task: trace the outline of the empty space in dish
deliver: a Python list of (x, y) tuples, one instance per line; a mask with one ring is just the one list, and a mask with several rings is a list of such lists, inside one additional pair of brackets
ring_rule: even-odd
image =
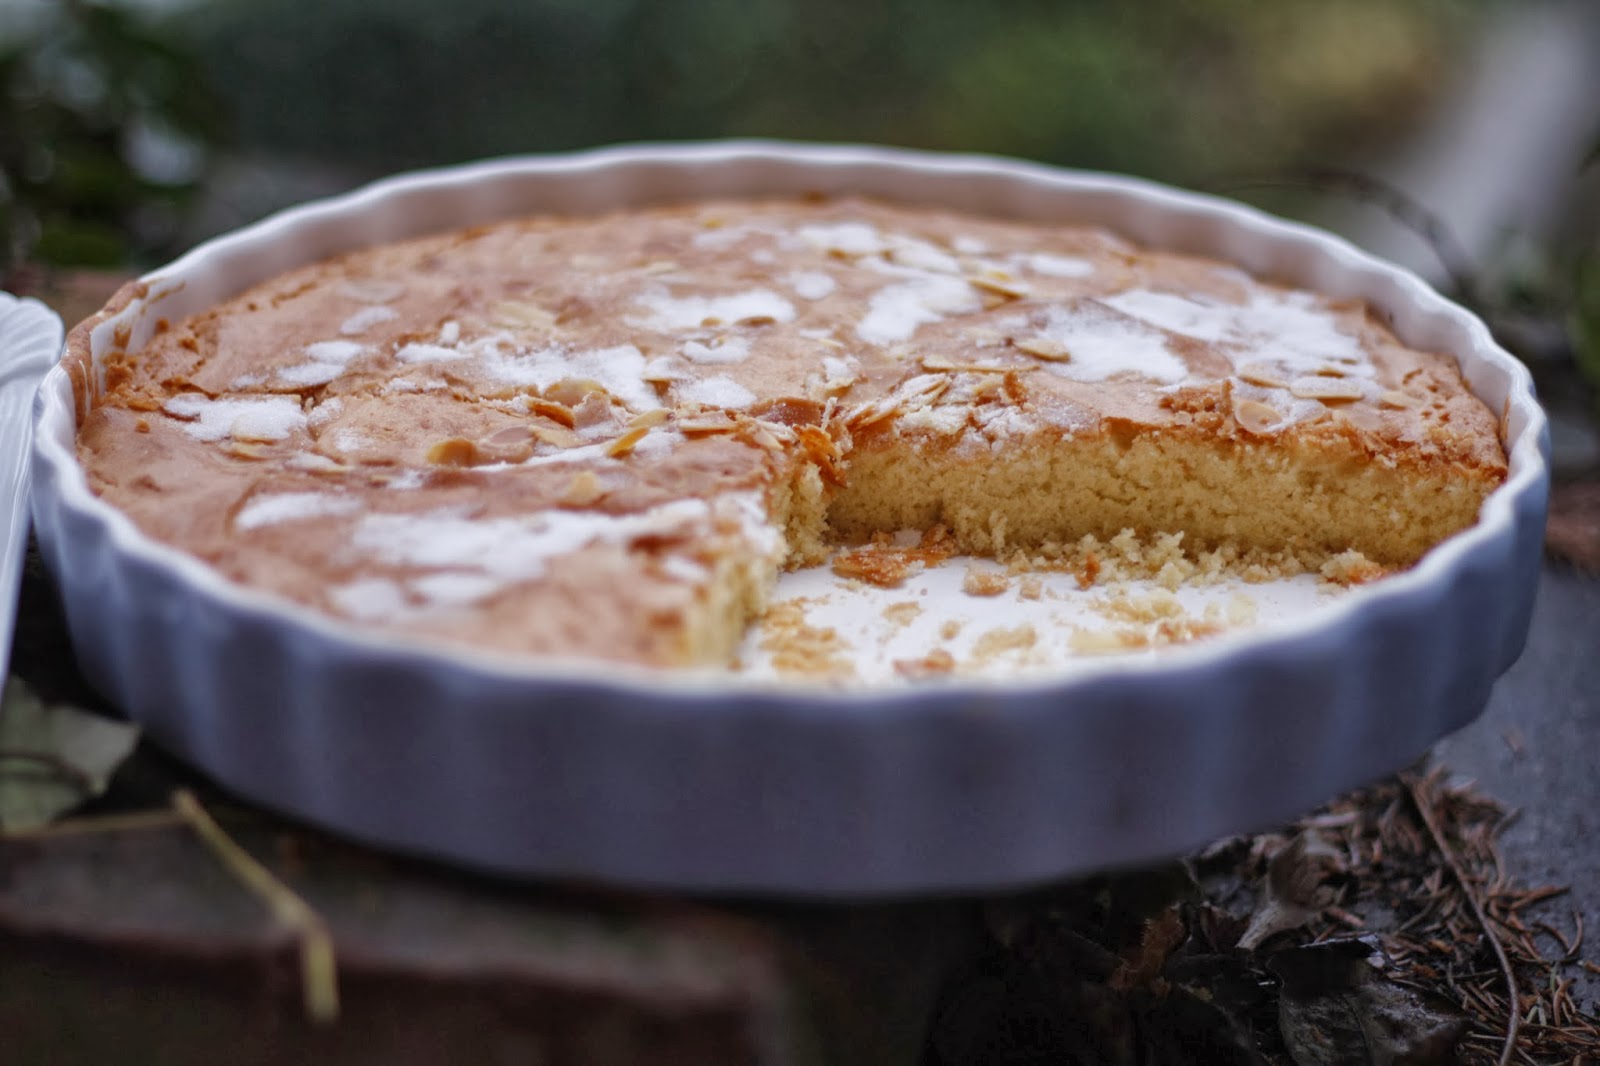
[(915, 566), (893, 585), (876, 584), (820, 566), (783, 574), (765, 616), (748, 632), (733, 669), (737, 675), (760, 681), (806, 680), (865, 687), (938, 682), (947, 677), (1004, 680), (1067, 678), (1092, 670), (1110, 655), (1150, 662), (1178, 647), (1306, 621), (1351, 590), (1311, 574), (1248, 580), (1236, 572), (1183, 582), (1133, 578), (1087, 584), (1080, 569), (1013, 569), (990, 559), (959, 556)]

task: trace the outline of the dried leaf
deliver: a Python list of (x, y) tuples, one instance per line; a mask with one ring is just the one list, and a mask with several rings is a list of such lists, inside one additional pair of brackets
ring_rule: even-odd
[(1259, 902), (1237, 946), (1245, 950), (1253, 950), (1273, 935), (1301, 926), (1341, 900), (1344, 886), (1330, 881), (1346, 872), (1343, 856), (1312, 829), (1299, 834), (1273, 856), (1268, 865)]
[(1440, 1066), (1454, 1062), (1454, 1047), (1467, 1028), (1467, 1019), (1454, 1005), (1440, 997), (1397, 984), (1381, 974), (1384, 958), (1371, 938), (1333, 941), (1276, 953), (1268, 967), (1283, 980), (1279, 1003), (1279, 1025), (1286, 1047), (1297, 1066)]
[(0, 700), (0, 832), (19, 831), (44, 825), (103, 791), (116, 767), (134, 750), (139, 734), (137, 727), (64, 705), (46, 705), (20, 678), (10, 677)]

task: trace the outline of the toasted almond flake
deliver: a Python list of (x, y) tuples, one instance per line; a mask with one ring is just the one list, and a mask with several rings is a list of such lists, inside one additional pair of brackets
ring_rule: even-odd
[(649, 431), (649, 426), (640, 426), (630, 430), (609, 444), (605, 450), (605, 455), (614, 458), (622, 458), (631, 452), (637, 443), (645, 437)]
[(495, 432), (483, 440), (485, 444), (496, 447), (508, 447), (527, 443), (534, 433), (531, 427), (523, 426), (507, 426)]
[[(258, 461), (266, 458), (269, 453), (258, 444), (243, 443), (236, 440), (228, 442), (224, 449), (229, 454), (237, 458), (250, 461)], [(149, 432), (147, 427), (143, 432)]]
[(1334, 365), (1326, 365), (1316, 369), (1313, 374), (1317, 376), (1331, 378), (1342, 378), (1348, 376), (1345, 368)]
[(662, 425), (668, 418), (668, 411), (662, 407), (641, 413), (630, 420), (627, 424), (629, 429), (643, 428), (647, 429)]
[(754, 315), (739, 319), (735, 323), (736, 326), (745, 327), (762, 327), (776, 324), (777, 319), (770, 315)]
[(1239, 426), (1248, 432), (1256, 434), (1264, 434), (1283, 422), (1284, 417), (1279, 411), (1267, 404), (1253, 400), (1236, 398), (1233, 407), (1234, 417)]
[(732, 432), (739, 427), (739, 422), (727, 415), (720, 412), (710, 412), (680, 420), (674, 427), (685, 436), (690, 437)]
[(1279, 376), (1269, 365), (1260, 363), (1250, 363), (1239, 367), (1237, 373), (1239, 378), (1247, 383), (1265, 388), (1286, 388), (1288, 383)]
[(530, 428), (535, 438), (545, 443), (563, 449), (578, 447), (583, 441), (571, 429), (561, 426), (534, 425)]
[(556, 324), (556, 314), (536, 304), (525, 301), (499, 301), (490, 308), (490, 319), (492, 324), (506, 328), (537, 328), (548, 329)]
[(592, 393), (599, 393), (606, 397), (610, 395), (602, 384), (591, 379), (565, 378), (556, 382), (545, 390), (545, 398), (575, 409)]
[(640, 269), (641, 273), (648, 275), (671, 273), (679, 268), (679, 264), (670, 260), (658, 260), (643, 265)]
[(1296, 378), (1288, 387), (1292, 395), (1304, 399), (1312, 399), (1328, 402), (1346, 402), (1361, 399), (1363, 391), (1358, 380), (1331, 378), (1312, 375)]
[(1421, 402), (1418, 398), (1402, 391), (1390, 389), (1381, 393), (1378, 398), (1380, 403), (1387, 407), (1403, 409), (1413, 409), (1420, 406)]
[(993, 364), (965, 363), (957, 362), (945, 356), (936, 354), (922, 357), (921, 363), (924, 369), (931, 371), (995, 374), (1003, 374), (1014, 369), (1032, 369), (1032, 367), (1015, 367)]
[(1008, 277), (986, 274), (967, 278), (968, 283), (984, 293), (999, 297), (1004, 301), (1020, 299), (1028, 295), (1028, 288)]
[(456, 466), (471, 466), (478, 457), (479, 452), (475, 442), (462, 438), (451, 438), (434, 443), (426, 454), (426, 461), (433, 465)]
[(603, 492), (602, 486), (596, 473), (591, 470), (582, 470), (575, 474), (562, 496), (561, 503), (570, 506), (587, 506), (599, 499)]
[(527, 408), (530, 413), (544, 417), (569, 429), (576, 427), (576, 417), (572, 409), (564, 404), (548, 400), (536, 398), (529, 398)]
[(1044, 338), (1023, 338), (1013, 342), (1014, 347), (1023, 352), (1047, 361), (1058, 362), (1070, 362), (1071, 356), (1069, 351), (1063, 344)]

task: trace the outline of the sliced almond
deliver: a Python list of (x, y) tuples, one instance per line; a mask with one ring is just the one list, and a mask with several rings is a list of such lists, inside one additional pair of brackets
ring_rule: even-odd
[(504, 300), (496, 303), (490, 307), (490, 320), (492, 324), (505, 328), (531, 328), (548, 329), (556, 325), (556, 314), (532, 302)]
[(545, 390), (545, 397), (575, 409), (592, 393), (609, 394), (603, 385), (590, 379), (566, 378), (555, 383)]
[(924, 357), (922, 363), (925, 369), (932, 371), (942, 371), (979, 374), (993, 374), (1002, 375), (1012, 371), (1030, 371), (1034, 369), (1031, 365), (1011, 366), (1000, 364), (970, 363), (957, 362), (946, 357), (936, 355)]
[(512, 447), (526, 443), (533, 437), (533, 428), (526, 426), (507, 426), (484, 438), (483, 444), (499, 448)]
[(582, 442), (581, 438), (569, 428), (562, 426), (536, 424), (530, 428), (534, 437), (544, 443), (563, 449), (578, 447)]
[(1381, 405), (1388, 407), (1402, 409), (1414, 409), (1421, 406), (1421, 400), (1410, 394), (1397, 390), (1390, 389), (1381, 393), (1378, 398)]
[(1312, 375), (1296, 378), (1289, 386), (1289, 392), (1298, 398), (1319, 400), (1325, 402), (1347, 402), (1361, 399), (1363, 391), (1359, 382), (1351, 379), (1333, 378)]
[(649, 426), (639, 426), (628, 431), (618, 438), (612, 441), (605, 449), (604, 454), (609, 457), (616, 458), (621, 458), (632, 452), (637, 443), (649, 433)]
[(571, 408), (562, 403), (536, 398), (529, 398), (527, 408), (529, 412), (549, 419), (567, 428), (574, 428), (576, 424), (575, 415)]
[(1024, 285), (1009, 278), (992, 275), (978, 275), (967, 279), (969, 284), (986, 294), (998, 297), (1003, 303), (1023, 298), (1028, 295), (1028, 289)]
[(447, 466), (470, 466), (477, 462), (480, 452), (475, 442), (462, 438), (451, 438), (434, 443), (426, 454), (426, 459), (429, 464)]
[(1071, 360), (1070, 351), (1061, 343), (1042, 337), (1024, 338), (1013, 341), (1013, 345), (1016, 349), (1040, 359), (1052, 362), (1066, 362)]
[(707, 412), (682, 419), (676, 423), (675, 428), (685, 436), (691, 437), (733, 432), (739, 427), (739, 422), (722, 412)]
[(1249, 399), (1235, 400), (1233, 411), (1235, 419), (1241, 428), (1253, 434), (1264, 434), (1282, 424), (1284, 417), (1279, 411), (1267, 404)]
[(629, 429), (643, 428), (647, 429), (661, 425), (668, 420), (668, 411), (662, 407), (637, 414), (627, 424)]
[(1264, 388), (1286, 388), (1288, 384), (1269, 364), (1251, 363), (1238, 367), (1237, 376), (1244, 382)]
[(649, 275), (655, 275), (673, 272), (679, 268), (679, 264), (670, 260), (658, 260), (644, 264), (640, 269), (640, 272)]
[(602, 485), (596, 473), (591, 470), (582, 470), (575, 474), (562, 496), (561, 502), (569, 506), (587, 506), (598, 500), (603, 493)]

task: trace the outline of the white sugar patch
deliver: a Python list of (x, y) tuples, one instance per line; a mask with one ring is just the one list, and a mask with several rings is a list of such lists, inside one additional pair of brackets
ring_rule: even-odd
[(433, 344), (417, 343), (407, 343), (395, 353), (395, 358), (402, 363), (412, 364), (430, 362), (447, 362), (471, 358), (472, 352), (455, 347)]
[(238, 529), (247, 530), (290, 521), (347, 515), (360, 509), (360, 501), (355, 497), (316, 492), (298, 492), (261, 495), (252, 498), (234, 517), (234, 524)]
[(796, 231), (801, 239), (819, 249), (849, 255), (873, 255), (888, 250), (888, 245), (874, 226), (861, 222), (842, 222), (804, 226)]
[(1091, 382), (1101, 381), (1118, 374), (1132, 374), (1169, 384), (1181, 381), (1188, 375), (1188, 367), (1169, 349), (1167, 336), (1145, 323), (1114, 311), (1094, 301), (1086, 301), (1073, 310), (1051, 306), (1045, 326), (1035, 336), (1065, 348), (1071, 357), (1067, 362), (1050, 362), (1045, 366), (1049, 371), (1078, 381)]
[(482, 598), (503, 587), (545, 575), (552, 560), (595, 544), (628, 545), (640, 539), (681, 535), (708, 524), (712, 509), (702, 500), (678, 500), (632, 515), (616, 516), (590, 512), (551, 511), (529, 516), (476, 519), (445, 511), (422, 514), (367, 514), (360, 519), (350, 538), (351, 548), (384, 564), (432, 569), (446, 574), (413, 579), (409, 585), (416, 594), (454, 606)]
[(922, 239), (895, 234), (888, 239), (888, 253), (891, 260), (898, 265), (927, 273), (946, 274), (959, 274), (962, 266), (955, 258), (936, 246)]
[(379, 305), (365, 307), (346, 318), (339, 327), (339, 332), (344, 335), (359, 335), (374, 326), (398, 318), (398, 313), (390, 307)]
[(730, 364), (742, 362), (749, 356), (751, 349), (749, 340), (743, 337), (728, 336), (717, 338), (710, 342), (691, 341), (684, 343), (680, 353), (691, 362), (702, 364)]
[(803, 299), (813, 301), (822, 299), (833, 293), (837, 286), (835, 279), (829, 274), (818, 271), (799, 271), (789, 275), (786, 280), (795, 293)]
[(1365, 377), (1374, 372), (1357, 339), (1340, 330), (1337, 316), (1311, 294), (1258, 288), (1244, 305), (1144, 290), (1132, 290), (1105, 298), (1104, 303), (1127, 315), (1178, 334), (1229, 347), (1237, 363), (1270, 359), (1291, 369), (1309, 373), (1330, 363), (1338, 363)]
[(340, 294), (358, 302), (372, 304), (384, 304), (394, 301), (404, 294), (406, 290), (405, 284), (396, 280), (368, 278), (369, 279), (352, 279), (342, 282), (339, 287)]
[(878, 345), (909, 339), (918, 326), (937, 321), (948, 314), (975, 311), (981, 307), (981, 300), (971, 285), (961, 278), (938, 275), (928, 275), (885, 287), (874, 294), (870, 301), (868, 313), (856, 327), (856, 334), (861, 340)]
[(367, 350), (365, 346), (358, 342), (346, 340), (329, 340), (309, 344), (302, 350), (311, 360), (321, 363), (346, 364)]
[(350, 617), (366, 621), (390, 620), (407, 612), (410, 606), (403, 590), (396, 582), (385, 579), (363, 579), (329, 589), (329, 597), (336, 609)]
[(452, 346), (458, 343), (460, 339), (461, 329), (459, 322), (453, 320), (442, 323), (439, 336), (439, 344), (447, 346)]
[(661, 405), (655, 391), (644, 379), (646, 359), (637, 347), (629, 345), (573, 353), (557, 346), (523, 354), (507, 354), (496, 344), (475, 344), (474, 349), (489, 376), (509, 384), (536, 387), (543, 390), (565, 379), (582, 379), (596, 382), (634, 411), (659, 409)]
[(782, 296), (769, 290), (759, 289), (746, 292), (720, 296), (698, 296), (674, 297), (664, 291), (649, 292), (639, 296), (637, 302), (651, 312), (648, 318), (631, 320), (635, 325), (654, 330), (669, 331), (699, 328), (706, 324), (730, 323), (752, 318), (770, 318), (779, 322), (790, 322), (796, 314), (793, 305)]
[(725, 374), (676, 385), (676, 395), (680, 400), (699, 403), (707, 406), (729, 409), (744, 409), (753, 404), (756, 398), (752, 392)]
[(504, 582), (495, 576), (484, 574), (442, 572), (413, 579), (406, 583), (411, 590), (432, 604), (440, 607), (463, 606), (486, 599), (504, 586)]
[(290, 384), (308, 386), (325, 384), (340, 376), (346, 370), (341, 364), (318, 363), (314, 362), (281, 369), (277, 372), (278, 379)]
[(279, 396), (221, 399), (214, 400), (200, 393), (185, 393), (168, 399), (163, 409), (169, 414), (186, 421), (182, 427), (190, 437), (203, 441), (217, 441), (230, 437), (238, 439), (274, 441), (284, 439), (305, 426), (306, 419), (297, 397)]
[(1070, 278), (1089, 276), (1095, 272), (1095, 265), (1090, 261), (1082, 258), (1045, 253), (1033, 253), (1024, 257), (1023, 261), (1027, 268), (1037, 273), (1055, 277)]
[(308, 344), (303, 350), (311, 361), (300, 365), (278, 369), (277, 374), (278, 379), (293, 384), (310, 386), (324, 384), (340, 376), (351, 360), (369, 350), (360, 343), (346, 340), (330, 340)]

